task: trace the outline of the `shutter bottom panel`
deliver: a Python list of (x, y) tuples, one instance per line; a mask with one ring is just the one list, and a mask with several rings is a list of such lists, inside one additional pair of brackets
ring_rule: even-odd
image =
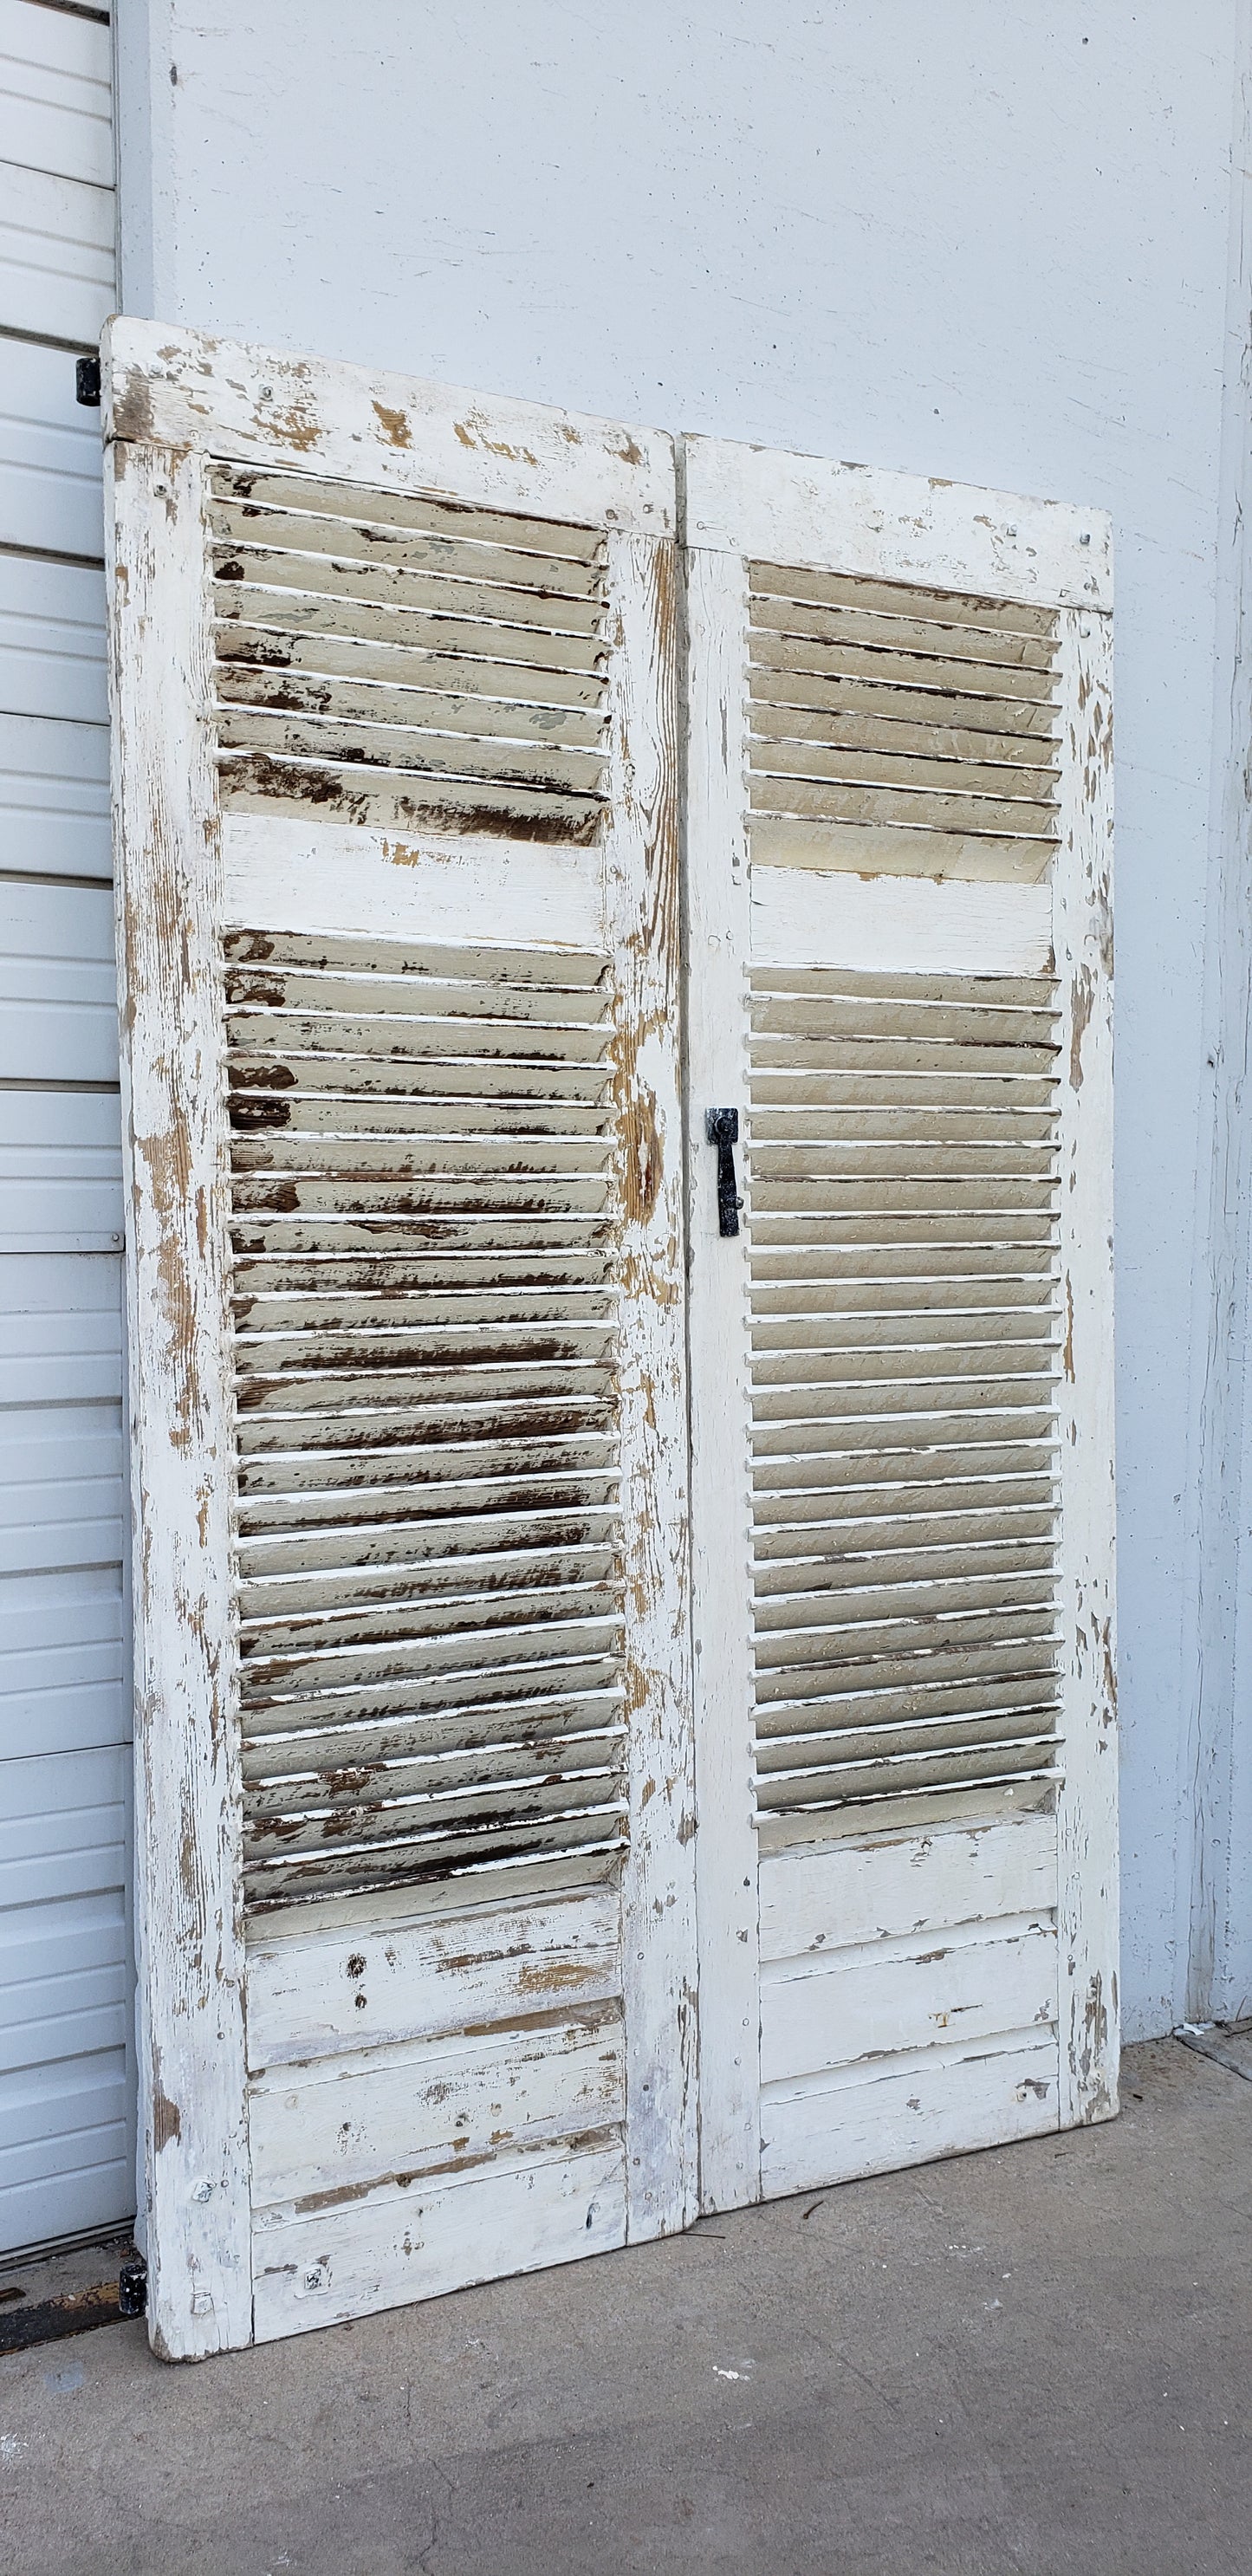
[(1053, 1399), (1059, 1352), (1054, 1252), (1056, 1021), (1052, 980), (768, 971), (752, 976), (751, 1196), (757, 1803), (764, 1850), (825, 1833), (1049, 1799), (1058, 1775), (1057, 1563)]
[(225, 1006), (232, 1135), (238, 1602), (244, 1794), (244, 1885), (249, 1908), (455, 1879), (479, 1896), (525, 1872), (555, 1887), (612, 1869), (624, 1842), (622, 1592), (618, 1529), (616, 1156), (607, 965), (585, 956), (428, 948), (237, 930), (225, 939)]

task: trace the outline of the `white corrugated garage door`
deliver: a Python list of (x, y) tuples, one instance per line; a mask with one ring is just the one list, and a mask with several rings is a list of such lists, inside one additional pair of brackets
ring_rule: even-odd
[(75, 406), (75, 351), (91, 349), (114, 296), (111, 41), (107, 12), (34, 0), (0, 0), (0, 1084), (0, 1524), (0, 2251), (123, 2222), (134, 2208), (129, 1900), (129, 1733), (122, 1586), (119, 1180), (104, 666), (99, 414)]

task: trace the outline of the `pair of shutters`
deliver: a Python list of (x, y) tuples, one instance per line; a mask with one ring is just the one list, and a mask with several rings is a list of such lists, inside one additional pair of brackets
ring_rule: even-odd
[(688, 440), (681, 549), (673, 446), (661, 436), (119, 322), (105, 358), (112, 470), (119, 920), (130, 1182), (143, 2050), (151, 2316), (159, 2350), (204, 2353), (679, 2228), (700, 2211), (1106, 2113), (1115, 2081), (1109, 1304), (1108, 565), (1104, 524), (1069, 510)]

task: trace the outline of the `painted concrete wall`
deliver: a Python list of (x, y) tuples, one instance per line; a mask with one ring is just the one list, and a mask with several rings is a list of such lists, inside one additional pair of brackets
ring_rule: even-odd
[(1118, 1168), (1125, 2003), (1131, 2036), (1164, 2029), (1183, 2009), (1192, 1882), (1199, 1394), (1206, 1361), (1208, 1184), (1196, 1185), (1210, 1119), (1204, 960), (1220, 514), (1232, 505), (1222, 446), (1232, 131), (1242, 0), (1056, 0), (865, 0), (763, 9), (757, 0), (635, 0), (628, 10), (562, 0), (265, 0), (120, 0), (124, 300), (132, 311), (586, 409), (1104, 505), (1116, 520), (1119, 618)]

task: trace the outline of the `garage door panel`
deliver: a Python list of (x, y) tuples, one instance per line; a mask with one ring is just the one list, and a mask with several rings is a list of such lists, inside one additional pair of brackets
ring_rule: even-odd
[(0, 161), (0, 309), (10, 329), (45, 338), (55, 336), (91, 347), (114, 303), (113, 198), (110, 190)]
[(62, 1756), (19, 1758), (5, 1762), (0, 1783), (4, 1811), (0, 1819), (0, 1907), (38, 1905), (79, 1896), (116, 1892), (120, 1904), (125, 1882), (130, 1787), (129, 1755), (116, 1747)]
[(0, 556), (0, 706), (8, 713), (98, 724), (108, 722), (103, 625), (104, 572), (69, 563)]
[(103, 725), (0, 712), (0, 831), (10, 866), (28, 876), (49, 875), (110, 880), (112, 864), (108, 774), (108, 733)]
[(76, 403), (75, 359), (69, 352), (10, 340), (6, 346), (0, 382), (0, 542), (42, 546), (56, 552), (103, 557), (99, 414)]
[(131, 2090), (122, 2051), (115, 2050), (0, 2075), (0, 2244), (19, 2246), (115, 2225), (134, 2205)]
[[(119, 1570), (108, 1566), (7, 1577), (0, 1584), (0, 1757), (6, 1817), (14, 1813), (13, 1801), (30, 1791), (16, 1762), (18, 1757), (67, 1756), (86, 1749), (110, 1749), (126, 1742), (130, 1726)], [(64, 1769), (49, 1783), (49, 1794), (80, 1794)], [(110, 1774), (103, 1780), (111, 1803), (116, 1795)]]
[(117, 1079), (117, 1023), (111, 894), (108, 887), (88, 888), (28, 880), (0, 884), (0, 1077), (27, 1081), (115, 1083)]
[(0, 0), (0, 157), (111, 191), (113, 179), (110, 28), (85, 15), (31, 5), (31, 0)]
[(121, 1247), (122, 1227), (119, 1109), (116, 1093), (48, 1091), (0, 1091), (0, 1251), (99, 1252)]

